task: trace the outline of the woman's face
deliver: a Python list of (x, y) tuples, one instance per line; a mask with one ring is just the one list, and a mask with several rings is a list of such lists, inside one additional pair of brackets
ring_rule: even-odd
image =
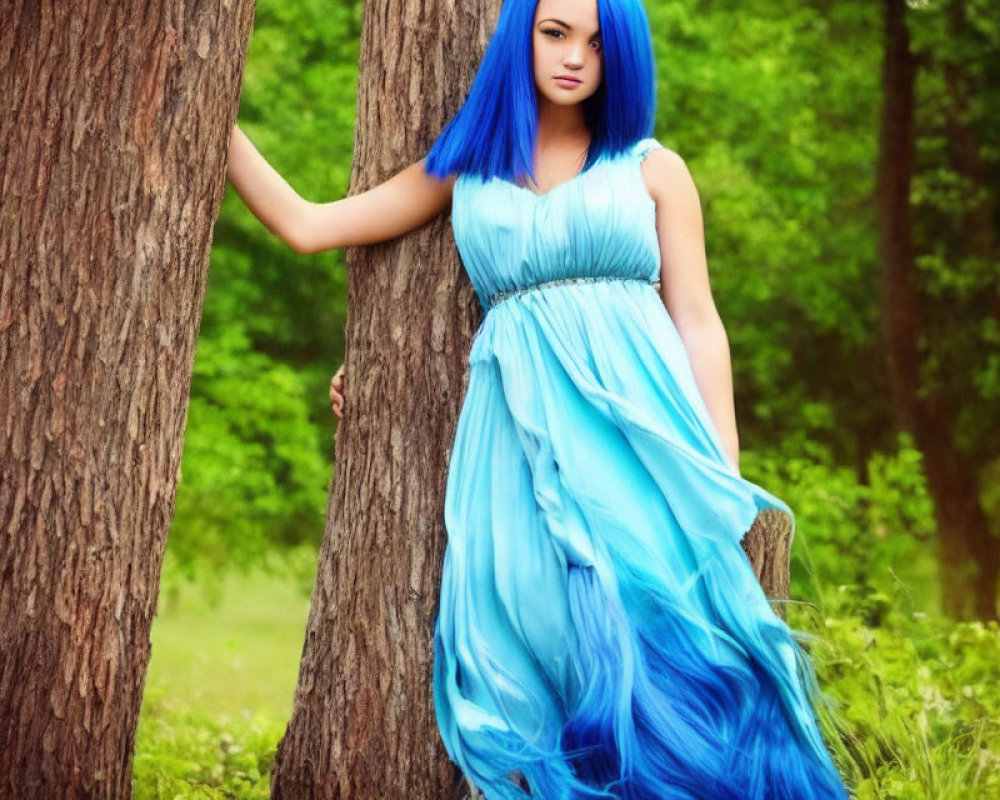
[[(598, 91), (603, 75), (603, 51), (599, 25), (597, 0), (539, 0), (536, 9), (533, 28), (533, 56), (534, 76), (540, 102), (548, 101), (558, 105), (578, 104)], [(564, 76), (573, 80), (561, 80)]]

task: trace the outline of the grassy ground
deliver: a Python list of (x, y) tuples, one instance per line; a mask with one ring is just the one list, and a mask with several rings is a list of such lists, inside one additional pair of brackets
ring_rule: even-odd
[(268, 798), (267, 770), (290, 714), (309, 603), (293, 581), (257, 574), (247, 577), (228, 577), (217, 586), (218, 604), (192, 588), (162, 594), (151, 634), (153, 646), (138, 730), (133, 784), (136, 800), (187, 798)]
[[(823, 638), (811, 648), (822, 687), (841, 704), (841, 722), (824, 728), (843, 773), (857, 787), (856, 800), (1000, 800), (1000, 628), (995, 624), (957, 623), (902, 609), (901, 600), (845, 586), (827, 593), (823, 618), (793, 605), (790, 622)], [(269, 770), (290, 714), (309, 602), (296, 580), (256, 575), (244, 578), (232, 577), (217, 585), (218, 605), (191, 589), (163, 597), (152, 629), (153, 649), (137, 737), (133, 784), (136, 800), (178, 800), (182, 798), (226, 798), (258, 800), (269, 799)]]

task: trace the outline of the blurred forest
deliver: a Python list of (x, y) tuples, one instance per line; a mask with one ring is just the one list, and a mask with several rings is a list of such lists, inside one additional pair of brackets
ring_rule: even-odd
[[(784, 497), (797, 513), (792, 596), (822, 605), (824, 587), (853, 586), (864, 596), (894, 597), (902, 586), (914, 610), (943, 610), (941, 556), (949, 542), (938, 535), (922, 450), (900, 423), (885, 367), (877, 188), (885, 33), (880, 3), (768, 0), (752, 6), (725, 0), (648, 1), (658, 66), (658, 112), (655, 136), (686, 159), (701, 193), (712, 287), (730, 336), (744, 475)], [(167, 582), (266, 563), (278, 570), (289, 566), (307, 590), (320, 537), (332, 467), (334, 418), (327, 402), (328, 380), (342, 359), (347, 293), (342, 251), (299, 256), (256, 221), (230, 186), (215, 231), (212, 267), (195, 367), (181, 485), (163, 573)], [(988, 0), (950, 2), (910, 2), (906, 21), (916, 56), (916, 160), (910, 195), (917, 289), (925, 302), (919, 335), (921, 392), (939, 394), (949, 403), (953, 451), (969, 465), (995, 553), (1000, 520), (1000, 290), (997, 245), (1000, 144), (1000, 16)], [(259, 1), (246, 71), (239, 121), (259, 149), (304, 197), (327, 202), (346, 195), (353, 150), (354, 99), (362, 9), (359, 2)], [(956, 597), (948, 607), (955, 616), (971, 616), (971, 598)], [(964, 145), (978, 171), (971, 174), (956, 151)]]
[[(891, 27), (884, 13), (893, 0), (646, 0), (659, 65), (656, 138), (686, 159), (702, 198), (711, 281), (731, 344), (744, 476), (784, 498), (796, 512), (789, 622), (817, 637), (810, 646), (822, 687), (840, 704), (841, 720), (823, 720), (825, 734), (858, 798), (1000, 798), (1000, 630), (995, 621), (1000, 499), (1000, 207), (1000, 13), (994, 0), (908, 0)], [(137, 749), (136, 796), (267, 797), (267, 772), (290, 705), (300, 625), (313, 580), (332, 473), (334, 419), (327, 398), (329, 379), (342, 360), (347, 307), (343, 252), (299, 256), (263, 228), (229, 186), (215, 233), (210, 278), (195, 365), (181, 483), (163, 571), (163, 605)], [(355, 95), (363, 5), (333, 0), (258, 0), (243, 89), (239, 123), (268, 160), (307, 199), (323, 203), (345, 196), (352, 162)], [(220, 605), (185, 615), (182, 607), (201, 591)], [(297, 603), (273, 587), (298, 587)], [(241, 577), (262, 566), (267, 581)], [(243, 719), (222, 712), (243, 704)]]

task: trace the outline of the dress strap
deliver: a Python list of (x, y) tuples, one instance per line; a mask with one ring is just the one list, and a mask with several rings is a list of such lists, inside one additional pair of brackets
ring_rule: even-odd
[(662, 148), (663, 146), (655, 137), (649, 137), (641, 140), (633, 146), (633, 154), (638, 157), (641, 162), (647, 153), (653, 149)]

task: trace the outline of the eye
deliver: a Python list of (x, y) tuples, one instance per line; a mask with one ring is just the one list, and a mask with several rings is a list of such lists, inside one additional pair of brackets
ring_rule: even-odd
[[(564, 38), (564, 34), (562, 30), (557, 28), (548, 28), (541, 31), (543, 34), (553, 39)], [(602, 48), (602, 43), (600, 39), (593, 39), (590, 43), (594, 48), (596, 52), (601, 52)]]

